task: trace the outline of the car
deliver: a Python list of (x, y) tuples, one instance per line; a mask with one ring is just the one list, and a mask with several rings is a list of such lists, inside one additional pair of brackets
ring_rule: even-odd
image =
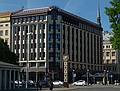
[[(19, 86), (21, 87), (22, 86), (22, 82), (17, 80), (15, 82), (15, 86)], [(20, 85), (18, 85), (18, 84), (19, 84)]]
[(63, 82), (58, 80), (59, 81), (54, 81), (53, 84), (55, 86), (62, 86), (63, 84)]
[(38, 81), (40, 86), (41, 83), (42, 87), (48, 87), (49, 86), (48, 81), (42, 80)]
[(81, 86), (85, 86), (86, 84), (85, 80), (79, 80), (75, 82), (71, 85)]
[(28, 85), (30, 86), (34, 86), (35, 84), (33, 80), (28, 80)]

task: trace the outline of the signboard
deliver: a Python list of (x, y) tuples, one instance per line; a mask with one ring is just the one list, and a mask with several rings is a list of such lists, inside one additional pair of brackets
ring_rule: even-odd
[(63, 58), (64, 64), (64, 82), (68, 82), (68, 62), (69, 58), (66, 54)]

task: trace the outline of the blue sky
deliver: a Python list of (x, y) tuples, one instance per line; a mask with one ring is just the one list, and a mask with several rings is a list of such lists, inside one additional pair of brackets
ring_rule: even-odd
[[(49, 6), (54, 5), (66, 10), (72, 13), (82, 17), (91, 21), (96, 22), (97, 10), (97, 4), (98, 6), (97, 1), (99, 0), (0, 0), (0, 12), (6, 11), (10, 11), (8, 10), (12, 11), (17, 10), (24, 6), (25, 9), (30, 8), (36, 8)], [(110, 26), (110, 24), (108, 18), (105, 14), (105, 9), (103, 8), (108, 7), (110, 6), (109, 1), (111, 0), (100, 0), (101, 14), (102, 24), (104, 31), (111, 31)]]

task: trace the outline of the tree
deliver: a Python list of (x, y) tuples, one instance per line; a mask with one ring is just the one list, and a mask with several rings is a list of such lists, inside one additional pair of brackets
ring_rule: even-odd
[(7, 44), (8, 43), (5, 43), (3, 39), (0, 38), (0, 61), (1, 61), (14, 64), (18, 64), (18, 57), (16, 56), (17, 55), (12, 52), (10, 50)]
[(111, 37), (110, 41), (111, 41), (113, 48), (116, 49), (120, 50), (120, 0), (111, 0), (110, 2), (111, 6), (110, 7), (106, 7), (105, 10), (106, 10), (106, 14), (108, 15), (110, 23), (111, 23), (112, 33), (113, 31), (113, 37)]

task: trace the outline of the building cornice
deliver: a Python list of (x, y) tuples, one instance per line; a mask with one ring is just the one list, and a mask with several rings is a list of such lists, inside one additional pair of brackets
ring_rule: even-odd
[(0, 14), (0, 18), (4, 18), (9, 17), (11, 16), (11, 12), (1, 12)]
[(95, 23), (83, 18), (71, 13), (64, 10), (55, 6), (50, 6), (50, 7), (36, 8), (32, 9), (28, 9), (22, 10), (18, 12), (12, 14), (12, 17), (16, 17), (20, 16), (18, 17), (27, 16), (25, 15), (30, 16), (37, 14), (39, 15), (40, 14), (46, 14), (44, 13), (48, 14), (46, 13), (52, 14), (53, 11), (56, 11), (57, 13), (57, 14), (69, 16), (69, 17), (74, 19), (75, 17), (75, 21), (76, 20), (80, 22), (84, 23), (97, 28), (100, 28), (100, 30), (103, 30), (101, 26), (100, 26), (96, 23)]

